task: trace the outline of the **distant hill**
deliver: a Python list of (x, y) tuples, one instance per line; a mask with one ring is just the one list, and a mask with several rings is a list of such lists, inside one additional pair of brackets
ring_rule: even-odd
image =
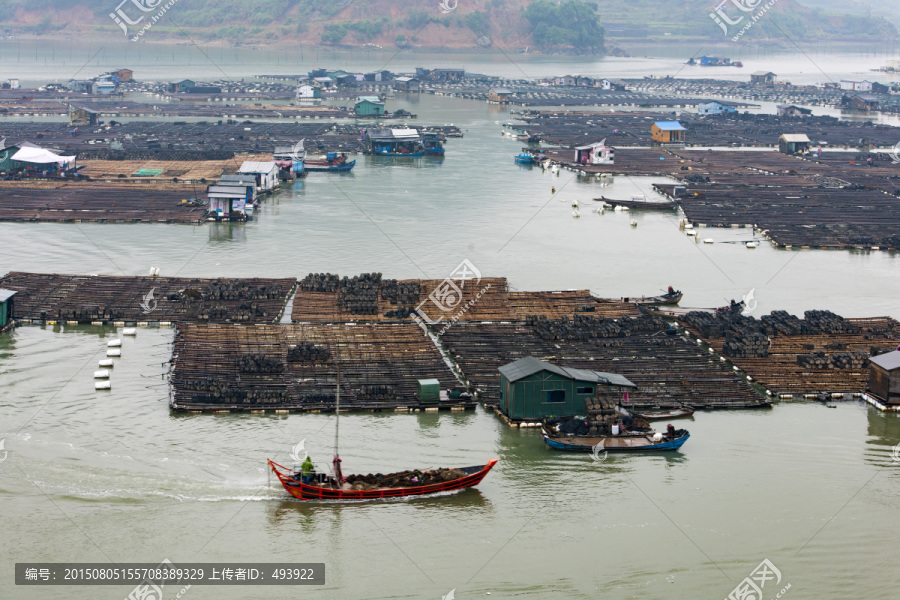
[[(565, 0), (385, 0), (126, 0), (117, 7), (114, 0), (1, 0), (0, 5), (0, 28), (12, 34), (60, 37), (102, 37), (134, 35), (161, 10), (166, 10), (140, 40), (145, 41), (183, 41), (186, 34), (198, 42), (232, 45), (323, 44), (357, 46), (444, 48), (448, 49), (495, 48), (514, 51), (528, 47), (535, 51), (587, 53), (602, 53), (604, 46), (635, 41), (728, 41), (728, 36), (710, 16), (719, 2), (711, 0)], [(900, 37), (894, 25), (881, 16), (837, 14), (851, 5), (835, 4), (827, 13), (793, 0), (777, 0), (772, 8), (742, 36), (741, 42), (754, 41), (852, 41), (891, 40)], [(732, 20), (749, 15), (736, 8), (737, 4), (762, 8), (767, 0), (731, 0), (721, 8)], [(120, 24), (109, 16), (118, 8)]]

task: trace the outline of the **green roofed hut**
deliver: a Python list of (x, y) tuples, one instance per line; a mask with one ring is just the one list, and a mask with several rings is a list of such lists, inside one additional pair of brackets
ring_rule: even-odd
[(498, 408), (511, 421), (534, 421), (546, 418), (587, 414), (586, 399), (608, 394), (610, 390), (626, 391), (638, 387), (622, 375), (589, 370), (563, 367), (529, 356), (500, 367), (500, 398)]
[(12, 290), (0, 289), (0, 330), (6, 327), (13, 319), (13, 313), (14, 297), (17, 292)]

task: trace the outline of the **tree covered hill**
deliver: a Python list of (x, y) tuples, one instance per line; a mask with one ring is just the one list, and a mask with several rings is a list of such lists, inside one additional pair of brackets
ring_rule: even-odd
[[(117, 6), (115, 0), (1, 0), (0, 5), (0, 26), (6, 33), (61, 37), (83, 36), (126, 39), (148, 22), (162, 7), (171, 4), (141, 41), (182, 41), (186, 35), (199, 42), (233, 45), (322, 44), (357, 46), (366, 45), (462, 49), (493, 47), (511, 51), (526, 48), (551, 52), (599, 53), (607, 42), (617, 43), (628, 38), (646, 41), (727, 41), (721, 28), (710, 16), (718, 3), (714, 0), (477, 0), (127, 0)], [(791, 0), (778, 0), (767, 14), (742, 38), (741, 42), (825, 40), (869, 41), (899, 38), (896, 28), (883, 17), (840, 15), (838, 5), (826, 13)], [(142, 21), (127, 27), (117, 23), (109, 14), (117, 12), (123, 21)], [(739, 15), (730, 2), (723, 9)], [(732, 0), (754, 5), (762, 0)]]

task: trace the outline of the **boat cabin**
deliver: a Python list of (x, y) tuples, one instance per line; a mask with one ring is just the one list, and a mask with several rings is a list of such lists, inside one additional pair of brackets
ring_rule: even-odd
[(492, 88), (488, 91), (487, 98), (488, 102), (501, 104), (509, 102), (512, 94), (510, 89), (502, 87), (495, 87), (497, 88)]
[(881, 402), (887, 405), (900, 406), (900, 349), (870, 358), (868, 387), (867, 391), (878, 398)]
[(14, 297), (17, 292), (12, 290), (0, 289), (0, 329), (5, 327), (14, 319)]
[(498, 408), (509, 420), (539, 420), (544, 418), (587, 414), (586, 400), (608, 394), (609, 390), (624, 391), (638, 387), (624, 376), (591, 370), (563, 367), (529, 356), (500, 367), (500, 396)]

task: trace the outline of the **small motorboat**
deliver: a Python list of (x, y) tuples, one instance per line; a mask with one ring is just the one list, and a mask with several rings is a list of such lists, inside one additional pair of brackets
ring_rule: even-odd
[(678, 408), (665, 410), (655, 410), (640, 412), (636, 412), (635, 415), (642, 418), (647, 421), (658, 421), (671, 420), (690, 417), (695, 413), (694, 409), (689, 407), (682, 407)]
[(654, 200), (648, 199), (643, 195), (635, 195), (629, 200), (619, 200), (607, 198), (603, 196), (599, 198), (594, 198), (594, 201), (601, 202), (616, 208), (620, 207), (634, 209), (640, 209), (671, 210), (677, 206), (674, 202), (667, 200)]
[(305, 158), (304, 165), (305, 170), (309, 172), (349, 171), (356, 165), (356, 160), (348, 161), (346, 155), (335, 153), (328, 153), (324, 159), (317, 159)]

